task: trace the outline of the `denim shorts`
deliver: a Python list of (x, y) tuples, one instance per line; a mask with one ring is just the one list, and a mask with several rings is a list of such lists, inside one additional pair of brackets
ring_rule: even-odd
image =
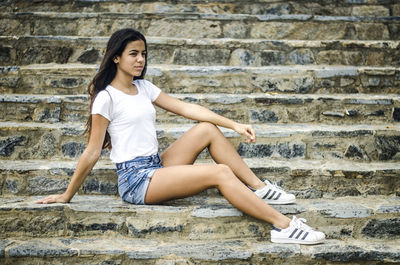
[(156, 154), (151, 156), (147, 156), (137, 157), (132, 160), (116, 164), (117, 169), (118, 181), (118, 189), (120, 196), (124, 201), (135, 204), (145, 204), (145, 198), (148, 187), (150, 183), (151, 178), (156, 170), (162, 168), (160, 155)]

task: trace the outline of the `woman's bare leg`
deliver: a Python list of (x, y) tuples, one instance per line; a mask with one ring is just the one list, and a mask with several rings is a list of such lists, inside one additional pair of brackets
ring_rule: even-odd
[(193, 164), (199, 153), (204, 149), (208, 147), (210, 153), (215, 162), (219, 164), (224, 164), (230, 167), (234, 174), (242, 181), (253, 188), (257, 189), (266, 186), (250, 169), (239, 155), (232, 145), (218, 128), (211, 123), (203, 122), (193, 127), (171, 145), (162, 155), (163, 164), (165, 167), (175, 165), (186, 165)]
[(219, 165), (191, 165), (171, 166), (157, 169), (153, 176), (147, 191), (145, 201), (148, 204), (155, 204), (167, 200), (191, 196), (211, 187), (217, 187), (228, 201), (237, 208), (243, 212), (258, 219), (268, 222), (279, 228), (284, 228), (289, 227), (290, 219), (278, 212), (258, 197), (241, 182), (227, 165), (217, 164)]

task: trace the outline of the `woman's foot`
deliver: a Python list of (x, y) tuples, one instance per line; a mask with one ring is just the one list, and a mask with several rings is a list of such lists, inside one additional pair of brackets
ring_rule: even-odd
[(290, 204), (295, 202), (296, 200), (295, 195), (287, 193), (281, 188), (275, 184), (267, 180), (263, 182), (267, 185), (262, 188), (255, 190), (253, 190), (257, 196), (264, 200), (265, 202), (269, 204), (274, 205)]
[(306, 220), (302, 218), (297, 218), (294, 216), (290, 223), (289, 227), (285, 229), (281, 229), (274, 227), (271, 231), (271, 241), (275, 243), (284, 243), (305, 244), (318, 244), (322, 243), (325, 239), (325, 234), (321, 232), (315, 230), (311, 227), (305, 224)]

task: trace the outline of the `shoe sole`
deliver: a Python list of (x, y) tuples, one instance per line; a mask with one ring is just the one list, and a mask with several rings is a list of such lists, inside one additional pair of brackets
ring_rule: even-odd
[(290, 204), (295, 203), (296, 199), (288, 201), (278, 201), (268, 200), (264, 199), (263, 201), (271, 205), (279, 205)]
[(297, 244), (312, 245), (324, 243), (325, 239), (323, 239), (316, 241), (305, 241), (299, 240), (293, 239), (295, 240), (283, 239), (272, 239), (271, 237), (271, 242), (275, 243), (290, 244)]

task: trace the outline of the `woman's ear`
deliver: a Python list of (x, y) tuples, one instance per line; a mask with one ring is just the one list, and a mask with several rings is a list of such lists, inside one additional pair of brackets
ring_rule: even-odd
[(119, 57), (118, 56), (114, 56), (113, 60), (115, 64), (119, 63)]

